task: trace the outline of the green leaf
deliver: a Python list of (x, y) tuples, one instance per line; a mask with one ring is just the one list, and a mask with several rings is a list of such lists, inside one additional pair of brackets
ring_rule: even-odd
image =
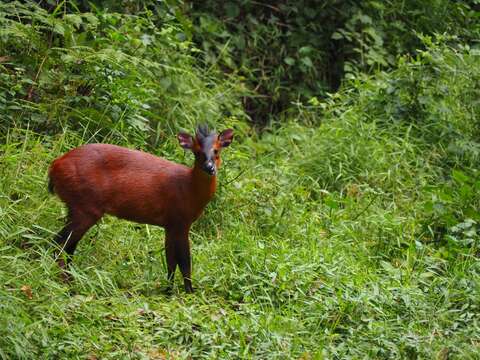
[(339, 32), (334, 32), (331, 37), (331, 39), (336, 40), (340, 40), (344, 38), (344, 36)]
[(163, 89), (168, 90), (168, 88), (172, 85), (172, 81), (170, 77), (162, 77), (159, 82)]
[(147, 46), (151, 44), (152, 42), (151, 38), (153, 38), (150, 35), (146, 34), (142, 34), (140, 38), (141, 41), (144, 46)]
[(301, 60), (301, 61), (305, 66), (309, 67), (313, 67), (313, 63), (309, 57), (307, 56), (308, 57), (303, 57)]
[(313, 50), (313, 48), (309, 46), (302, 46), (299, 50), (299, 54), (302, 55), (306, 55), (310, 54)]
[(339, 207), (339, 205), (337, 201), (330, 196), (329, 196), (324, 199), (325, 206), (326, 205), (332, 209), (338, 209)]
[(367, 24), (371, 24), (372, 22), (372, 20), (370, 16), (363, 14), (362, 13), (359, 17), (359, 19), (362, 23)]
[(233, 18), (237, 17), (240, 13), (240, 9), (238, 5), (232, 2), (229, 2), (225, 4), (225, 10), (228, 17)]
[(459, 170), (453, 170), (452, 173), (452, 178), (459, 183), (466, 183), (471, 179), (465, 173)]
[(74, 14), (68, 14), (64, 16), (64, 18), (65, 20), (74, 25), (74, 27), (78, 29), (82, 23), (82, 17), (78, 15)]
[(55, 23), (53, 30), (56, 33), (62, 35), (64, 35), (65, 31), (65, 30), (64, 26), (59, 23)]

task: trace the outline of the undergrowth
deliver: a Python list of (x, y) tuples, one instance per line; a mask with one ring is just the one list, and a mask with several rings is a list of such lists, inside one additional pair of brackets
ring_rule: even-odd
[[(152, 149), (166, 140), (167, 135), (181, 128), (191, 128), (198, 123), (205, 122), (213, 124), (223, 117), (237, 123), (246, 118), (239, 105), (238, 94), (245, 92), (239, 80), (233, 77), (221, 82), (217, 67), (201, 68), (196, 58), (198, 51), (191, 42), (183, 38), (180, 26), (166, 14), (154, 14), (148, 10), (137, 15), (128, 15), (99, 10), (95, 13), (64, 13), (62, 3), (51, 13), (31, 3), (23, 4), (13, 2), (0, 5), (0, 104), (5, 111), (4, 120), (0, 125), (0, 136), (4, 136), (9, 127), (29, 128), (44, 133), (57, 133), (65, 129), (77, 131), (92, 140), (100, 141), (105, 138), (126, 144), (133, 141), (140, 146)], [(162, 20), (162, 27), (156, 25)]]

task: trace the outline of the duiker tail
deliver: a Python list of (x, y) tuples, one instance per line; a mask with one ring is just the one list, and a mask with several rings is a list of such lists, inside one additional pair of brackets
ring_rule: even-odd
[(53, 194), (55, 193), (54, 189), (54, 185), (52, 180), (50, 176), (50, 175), (49, 173), (48, 180), (48, 189), (49, 193)]

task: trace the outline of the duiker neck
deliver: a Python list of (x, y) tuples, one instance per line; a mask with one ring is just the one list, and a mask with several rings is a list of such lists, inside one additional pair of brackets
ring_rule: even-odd
[(195, 162), (191, 172), (192, 176), (192, 185), (195, 197), (200, 202), (206, 205), (213, 196), (216, 190), (216, 176), (207, 174), (204, 170), (201, 169), (201, 165)]

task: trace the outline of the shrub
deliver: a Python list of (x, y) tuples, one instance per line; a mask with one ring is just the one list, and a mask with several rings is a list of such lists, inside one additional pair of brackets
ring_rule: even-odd
[(235, 73), (245, 78), (246, 84), (254, 93), (244, 99), (245, 108), (255, 123), (266, 124), (275, 115), (292, 107), (292, 103), (305, 103), (313, 97), (325, 97), (327, 93), (338, 90), (345, 76), (353, 79), (359, 71), (370, 73), (395, 67), (398, 56), (406, 54), (413, 56), (424, 46), (416, 34), (430, 35), (446, 33), (459, 36), (464, 43), (475, 44), (480, 34), (480, 28), (474, 8), (476, 2), (454, 2), (443, 0), (416, 1), (412, 0), (367, 1), (333, 0), (320, 2), (311, 0), (263, 2), (245, 0), (240, 2), (225, 2), (222, 7), (215, 1), (192, 2), (191, 17), (193, 24), (193, 39), (203, 51), (204, 58), (207, 64), (220, 64), (225, 71)]
[(214, 67), (207, 71), (199, 68), (193, 55), (197, 50), (187, 41), (181, 39), (179, 26), (167, 20), (159, 29), (154, 22), (159, 20), (149, 11), (141, 15), (125, 15), (100, 11), (96, 13), (65, 13), (58, 11), (50, 13), (33, 4), (6, 3), (0, 6), (0, 44), (3, 56), (0, 65), (2, 72), (0, 79), (0, 103), (8, 118), (0, 126), (3, 133), (11, 126), (27, 127), (40, 131), (55, 132), (66, 127), (85, 132), (98, 140), (108, 136), (119, 141), (127, 137), (136, 138), (140, 144), (156, 145), (166, 132), (170, 134), (183, 127), (191, 129), (196, 123), (235, 122), (244, 116), (237, 98), (242, 89), (232, 77), (228, 82), (221, 79)]

